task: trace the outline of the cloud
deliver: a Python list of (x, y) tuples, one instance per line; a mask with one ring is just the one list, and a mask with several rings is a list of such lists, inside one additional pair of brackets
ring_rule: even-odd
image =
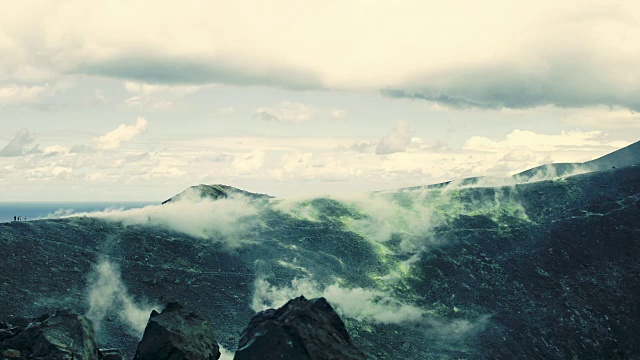
[(216, 110), (216, 114), (221, 115), (229, 115), (234, 113), (235, 111), (236, 110), (232, 107), (222, 107), (224, 108), (219, 108)]
[(122, 124), (116, 129), (102, 136), (92, 139), (95, 144), (97, 149), (104, 150), (115, 149), (123, 142), (129, 141), (146, 130), (147, 124), (147, 120), (141, 117), (138, 117), (134, 125), (128, 125)]
[(248, 174), (258, 170), (263, 166), (265, 158), (265, 151), (256, 150), (235, 157), (232, 163), (233, 169), (239, 174)]
[(262, 63), (249, 63), (242, 59), (191, 58), (187, 56), (169, 57), (157, 54), (143, 54), (130, 53), (126, 55), (103, 60), (83, 62), (74, 67), (71, 72), (82, 74), (138, 81), (149, 84), (200, 85), (221, 83), (242, 86), (263, 85), (297, 90), (316, 89), (322, 88), (322, 84), (318, 77), (313, 75), (312, 71), (283, 66), (269, 65)]
[(52, 180), (56, 179), (61, 180), (68, 179), (73, 172), (72, 168), (60, 165), (55, 163), (51, 163), (31, 169), (27, 170), (25, 173), (25, 178), (28, 180)]
[(36, 103), (48, 90), (47, 86), (35, 85), (31, 86), (25, 85), (13, 85), (1, 86), (0, 84), (0, 105), (32, 104)]
[(562, 120), (570, 124), (581, 126), (587, 126), (592, 128), (619, 129), (635, 129), (640, 128), (640, 112), (622, 108), (600, 107), (590, 107), (582, 109), (576, 109), (567, 114), (562, 116)]
[(283, 101), (276, 106), (270, 107), (260, 107), (256, 109), (256, 114), (255, 116), (262, 120), (271, 121), (296, 123), (309, 121), (318, 111), (313, 106), (300, 103), (285, 101)]
[(69, 151), (70, 153), (83, 154), (87, 154), (95, 152), (97, 150), (93, 147), (85, 144), (82, 144), (78, 145), (73, 145)]
[(379, 141), (376, 147), (375, 152), (376, 154), (380, 155), (393, 154), (391, 153), (401, 152), (405, 151), (407, 146), (411, 143), (411, 132), (406, 122), (400, 122), (397, 123), (393, 129), (384, 137)]
[(265, 110), (259, 110), (255, 113), (254, 117), (261, 120), (266, 121), (270, 121), (279, 122), (280, 120), (277, 116)]
[(420, 76), (399, 86), (382, 89), (382, 94), (390, 97), (419, 99), (426, 100), (454, 108), (524, 109), (551, 105), (563, 108), (580, 108), (601, 105), (626, 108), (636, 111), (640, 111), (640, 88), (627, 80), (639, 76), (638, 69), (627, 69), (628, 72), (621, 71), (619, 61), (605, 58), (594, 50), (580, 49), (566, 52), (556, 49), (542, 57), (533, 55), (533, 60), (525, 57), (530, 53), (524, 50), (522, 58), (513, 62), (478, 64), (454, 67)]
[(142, 336), (152, 310), (159, 310), (158, 305), (150, 305), (143, 302), (137, 302), (135, 298), (130, 295), (127, 288), (121, 278), (120, 271), (118, 267), (107, 260), (104, 260), (95, 265), (93, 273), (89, 275), (88, 289), (87, 294), (87, 301), (89, 309), (85, 315), (92, 321), (98, 332), (100, 331), (102, 322), (107, 315), (114, 314), (125, 325), (131, 334), (138, 337)]
[(16, 134), (12, 140), (4, 147), (0, 151), (0, 157), (11, 157), (24, 155), (26, 154), (38, 152), (38, 145), (31, 148), (27, 147), (34, 142), (35, 138), (29, 130), (25, 129), (20, 129)]
[(152, 95), (160, 93), (171, 93), (179, 95), (186, 95), (194, 93), (202, 89), (204, 86), (192, 85), (172, 85), (150, 84), (142, 82), (128, 81), (124, 81), (124, 87), (128, 92), (136, 94), (148, 95)]
[(343, 119), (346, 115), (346, 111), (341, 109), (331, 109), (329, 113), (331, 118), (334, 119)]
[(480, 136), (473, 136), (466, 141), (463, 147), (464, 150), (479, 151), (483, 152), (510, 151), (517, 149), (527, 149), (540, 152), (549, 152), (568, 149), (580, 151), (587, 151), (602, 148), (616, 149), (629, 145), (629, 142), (621, 141), (608, 140), (606, 135), (600, 131), (591, 131), (587, 132), (575, 131), (564, 131), (557, 135), (553, 134), (540, 134), (532, 131), (516, 129), (510, 133), (502, 140), (496, 140)]
[[(247, 12), (246, 5), (186, 0), (179, 7), (139, 0), (127, 4), (72, 0), (65, 2), (15, 2), (2, 8), (0, 37), (0, 68), (7, 69), (0, 79), (33, 79), (35, 73), (63, 76), (80, 73), (92, 76), (122, 79), (151, 84), (204, 84), (259, 85), (301, 90), (324, 88), (341, 89), (393, 89), (386, 93), (394, 96), (423, 98), (456, 107), (521, 108), (552, 104), (559, 106), (579, 107), (596, 104), (615, 105), (638, 110), (638, 83), (640, 50), (629, 45), (629, 39), (639, 38), (639, 4), (633, 1), (586, 3), (576, 0), (503, 3), (499, 1), (480, 2), (465, 0), (453, 3), (408, 1), (400, 5), (383, 2), (368, 3), (365, 13), (358, 2), (330, 3), (315, 2), (296, 10), (296, 17), (289, 16), (290, 3), (282, 0), (252, 4), (252, 12)], [(272, 25), (288, 22), (295, 31)], [(116, 22), (120, 31), (111, 31)]]
[(148, 108), (164, 110), (169, 109), (173, 107), (173, 102), (168, 100), (159, 100), (144, 96), (140, 95), (136, 95), (125, 100), (125, 105), (129, 107), (135, 108), (140, 107), (148, 107)]

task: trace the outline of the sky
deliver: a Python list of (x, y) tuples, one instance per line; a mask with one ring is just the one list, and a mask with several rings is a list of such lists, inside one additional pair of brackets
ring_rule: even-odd
[(0, 201), (161, 201), (193, 185), (220, 183), (280, 197), (348, 193), (399, 188), (474, 176), (506, 176), (544, 163), (589, 161), (640, 139), (640, 1), (332, 1), (198, 1), (0, 0), (0, 171)]

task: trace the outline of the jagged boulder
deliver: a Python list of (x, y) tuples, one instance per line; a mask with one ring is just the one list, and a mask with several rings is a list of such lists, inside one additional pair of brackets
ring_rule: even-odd
[(242, 333), (234, 360), (240, 360), (259, 359), (264, 360), (279, 359), (312, 360), (351, 359), (366, 359), (365, 354), (352, 344), (343, 322), (330, 305), (324, 298), (320, 298), (309, 300), (301, 296), (290, 301), (277, 310), (271, 309), (263, 311), (253, 316), (248, 326)]
[(188, 313), (179, 303), (169, 303), (161, 313), (152, 311), (142, 339), (137, 348), (134, 360), (216, 360), (220, 357), (219, 346), (213, 335), (209, 322), (193, 313)]
[(126, 359), (121, 350), (117, 349), (100, 349), (101, 356), (102, 356), (101, 360), (122, 360)]
[(97, 346), (94, 335), (93, 324), (89, 319), (69, 309), (55, 311), (53, 316), (44, 315), (34, 319), (15, 318), (0, 324), (0, 353), (4, 358), (21, 359), (63, 360), (68, 359), (97, 360), (102, 358)]

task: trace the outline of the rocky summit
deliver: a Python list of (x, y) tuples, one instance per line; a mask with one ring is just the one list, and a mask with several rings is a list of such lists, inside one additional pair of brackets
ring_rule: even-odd
[[(129, 359), (135, 355), (153, 309), (160, 323), (162, 303), (181, 302), (183, 314), (197, 313), (210, 322), (222, 359), (230, 359), (239, 345), (245, 352), (262, 343), (262, 326), (284, 345), (309, 352), (328, 333), (345, 350), (349, 341), (370, 359), (565, 359), (640, 358), (640, 232), (640, 169), (636, 144), (586, 164), (598, 166), (571, 171), (577, 164), (556, 166), (507, 179), (474, 179), (356, 196), (283, 199), (247, 195), (223, 188), (229, 196), (202, 196), (202, 191), (143, 209), (97, 213), (84, 216), (0, 224), (0, 246), (3, 250), (0, 266), (0, 319), (27, 317), (71, 307), (94, 323), (96, 344), (87, 348), (66, 341), (58, 348), (82, 352), (97, 347), (121, 350)], [(343, 336), (339, 326), (328, 327), (317, 334), (294, 324), (299, 313), (316, 318), (321, 324), (337, 324), (322, 309), (330, 305), (341, 318), (349, 336)], [(6, 358), (37, 350), (3, 343)], [(0, 332), (13, 338), (19, 325), (9, 322)], [(298, 297), (327, 299), (306, 302)], [(257, 325), (252, 319), (263, 319), (267, 325)]]
[(220, 356), (219, 347), (216, 341), (209, 323), (196, 314), (185, 312), (182, 306), (177, 303), (169, 303), (160, 314), (153, 309), (145, 329), (142, 339), (138, 345), (134, 360), (155, 360), (159, 359), (176, 360), (217, 360)]
[(301, 296), (288, 302), (278, 310), (271, 309), (260, 312), (253, 316), (247, 328), (243, 332), (234, 359), (242, 360), (265, 359), (263, 360), (282, 359), (317, 360), (321, 359), (332, 360), (362, 360), (366, 359), (365, 355), (352, 344), (348, 333), (341, 319), (334, 311), (330, 304), (323, 298), (308, 300)]

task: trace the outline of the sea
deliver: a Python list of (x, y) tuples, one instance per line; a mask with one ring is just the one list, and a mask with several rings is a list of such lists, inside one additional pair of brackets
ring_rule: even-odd
[(28, 221), (46, 218), (58, 218), (71, 215), (78, 213), (92, 212), (109, 210), (141, 208), (148, 205), (155, 205), (159, 202), (129, 202), (125, 201), (121, 202), (114, 201), (112, 202), (0, 202), (0, 223), (9, 222), (14, 221), (14, 215), (17, 219), (18, 215), (22, 221)]

